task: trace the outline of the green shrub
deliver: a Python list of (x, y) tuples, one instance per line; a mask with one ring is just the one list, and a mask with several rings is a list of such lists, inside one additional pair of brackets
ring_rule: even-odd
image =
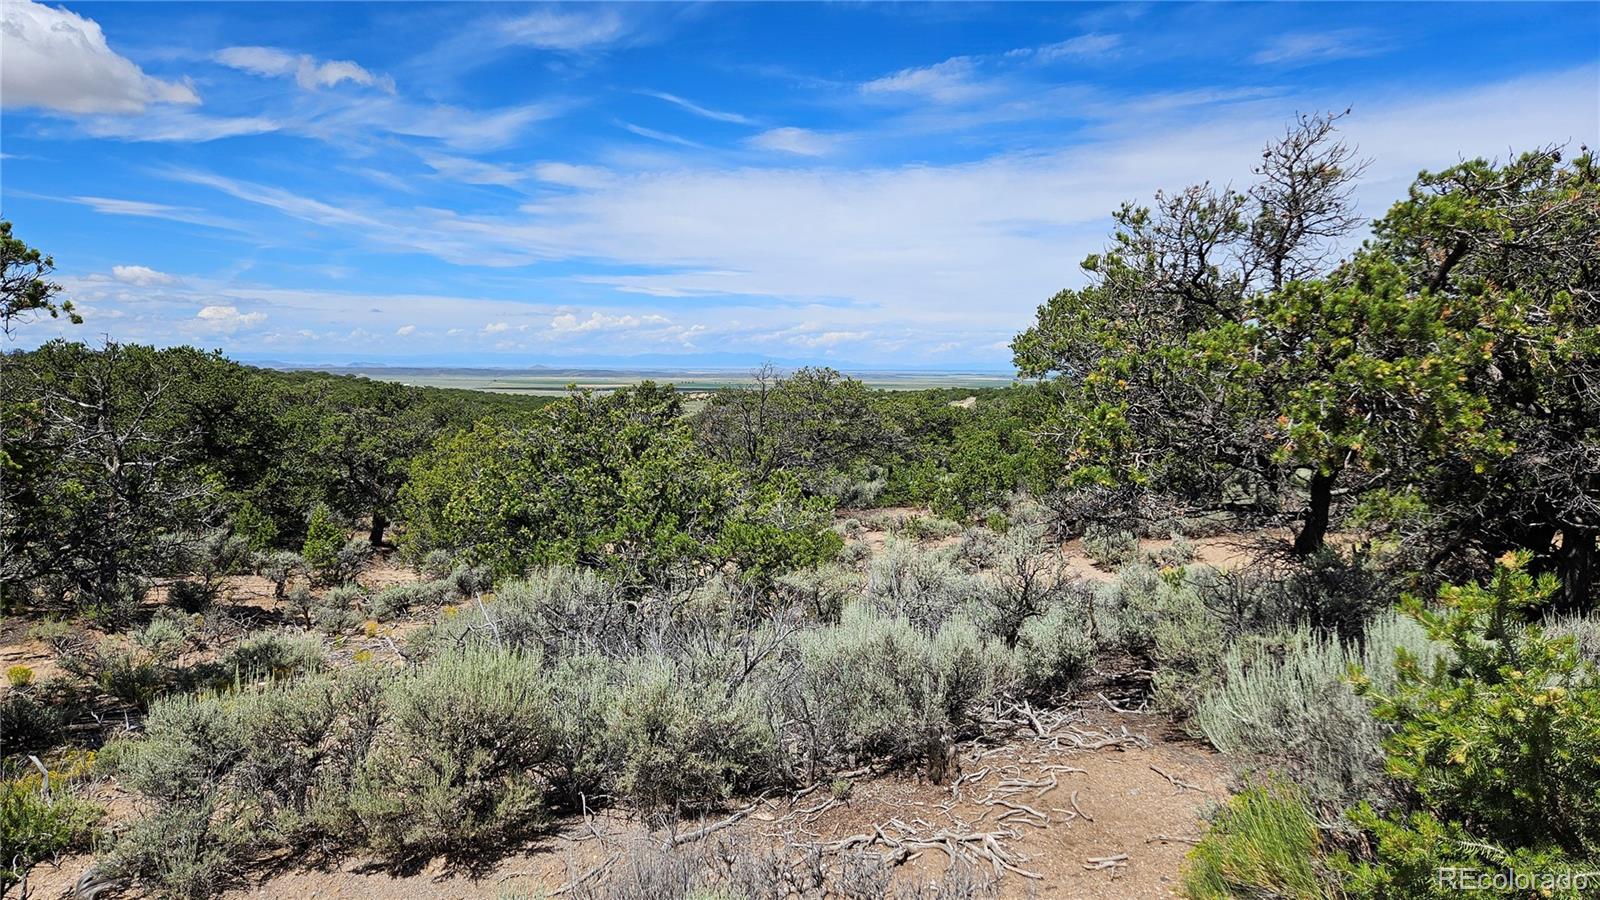
[(313, 507), (308, 520), (307, 535), (301, 549), (300, 555), (308, 569), (318, 577), (327, 581), (339, 564), (339, 555), (347, 541), (345, 530), (335, 523), (332, 511), (325, 505), (320, 503)]
[(1221, 623), (1204, 603), (1185, 572), (1164, 579), (1162, 590), (1158, 593), (1157, 614), (1153, 630), (1153, 644), (1150, 655), (1155, 673), (1152, 677), (1156, 707), (1178, 719), (1187, 719), (1206, 690), (1214, 683), (1227, 643)]
[(53, 745), (62, 737), (63, 729), (68, 722), (69, 704), (57, 699), (42, 688), (53, 685), (30, 686), (27, 690), (12, 689), (0, 698), (0, 733), (4, 739), (5, 753), (10, 754), (37, 751)]
[(1384, 788), (1382, 740), (1388, 729), (1372, 717), (1369, 703), (1359, 697), (1347, 678), (1351, 665), (1362, 665), (1373, 683), (1386, 690), (1396, 683), (1395, 657), (1399, 650), (1423, 660), (1442, 658), (1443, 648), (1431, 642), (1416, 622), (1389, 612), (1371, 621), (1361, 647), (1318, 635), (1303, 628), (1271, 640), (1245, 640), (1224, 655), (1220, 682), (1199, 702), (1194, 723), (1220, 751), (1268, 764), (1289, 774), (1317, 803), (1335, 806), (1380, 795)]
[(130, 705), (142, 708), (146, 706), (167, 688), (173, 672), (165, 662), (142, 650), (126, 650), (111, 639), (102, 639), (99, 648), (91, 653), (90, 674), (96, 686), (102, 693)]
[(542, 783), (537, 772), (550, 758), (551, 728), (548, 699), (538, 655), (504, 650), (477, 650), (442, 655), (420, 670), (394, 682), (385, 697), (392, 725), (366, 761), (351, 801), (375, 849), (399, 858), (426, 858), (493, 842), (538, 821)]
[(1408, 815), (1396, 812), (1383, 819), (1368, 808), (1358, 809), (1353, 819), (1375, 834), (1375, 860), (1358, 868), (1355, 882), (1361, 894), (1420, 896), (1429, 889), (1423, 876), (1429, 866), (1481, 866), (1486, 858), (1514, 871), (1558, 870), (1593, 863), (1600, 855), (1600, 672), (1579, 657), (1570, 639), (1549, 637), (1539, 627), (1523, 625), (1523, 615), (1547, 602), (1558, 586), (1551, 576), (1535, 579), (1523, 570), (1528, 557), (1519, 555), (1497, 569), (1490, 584), (1442, 588), (1435, 611), (1409, 596), (1405, 607), (1433, 639), (1451, 648), (1450, 665), (1398, 651), (1393, 689), (1363, 670), (1357, 687), (1374, 698), (1376, 715), (1395, 730), (1385, 742), (1388, 770), (1416, 794), (1418, 807)]
[(1316, 900), (1338, 896), (1318, 872), (1322, 849), (1317, 827), (1302, 797), (1294, 789), (1277, 783), (1251, 787), (1234, 796), (1217, 812), (1205, 837), (1189, 854), (1184, 871), (1184, 891), (1191, 900), (1231, 900), (1242, 897), (1279, 898), (1286, 900)]
[(0, 845), (5, 848), (0, 860), (0, 888), (8, 888), (23, 878), (35, 863), (90, 844), (104, 815), (100, 807), (74, 796), (67, 780), (53, 775), (47, 781), (41, 774), (29, 773), (0, 779)]
[(167, 601), (170, 606), (185, 613), (194, 614), (204, 612), (216, 600), (216, 591), (209, 585), (200, 581), (180, 580), (169, 585), (167, 592)]

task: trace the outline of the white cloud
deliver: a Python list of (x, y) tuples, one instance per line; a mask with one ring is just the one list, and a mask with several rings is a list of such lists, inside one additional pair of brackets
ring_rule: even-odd
[[(992, 347), (1028, 323), (1037, 304), (1061, 287), (1082, 283), (1077, 261), (1104, 244), (1108, 213), (1125, 200), (1146, 200), (1154, 190), (1201, 181), (1246, 183), (1251, 163), (1294, 111), (1357, 103), (1345, 134), (1376, 162), (1358, 194), (1361, 215), (1378, 216), (1421, 168), (1447, 166), (1459, 156), (1490, 155), (1600, 131), (1600, 73), (1593, 66), (1447, 93), (1405, 98), (1307, 94), (1236, 97), (1184, 104), (1147, 103), (1148, 97), (1129, 97), (1122, 119), (1106, 119), (1074, 140), (1027, 154), (1001, 153), (970, 162), (888, 165), (851, 169), (834, 166), (763, 168), (711, 160), (695, 165), (672, 163), (616, 174), (545, 162), (533, 168), (538, 177), (570, 175), (568, 189), (490, 212), (327, 202), (260, 185), (192, 174), (182, 176), (387, 249), (419, 252), (470, 265), (522, 265), (549, 260), (582, 261), (583, 271), (546, 282), (544, 286), (610, 286), (621, 296), (674, 299), (674, 310), (714, 309), (680, 325), (646, 320), (652, 309), (573, 310), (570, 305), (528, 318), (547, 339), (667, 342), (699, 325), (699, 342), (728, 348), (771, 334), (774, 347), (830, 347), (846, 359), (855, 347), (897, 347), (924, 353), (962, 333), (969, 347), (994, 359)], [(384, 330), (404, 321), (448, 321), (474, 333), (493, 323), (517, 323), (503, 305), (486, 304), (466, 315), (394, 313)]]
[(594, 311), (588, 319), (580, 320), (570, 312), (552, 317), (550, 328), (555, 332), (577, 333), (624, 330), (671, 324), (670, 320), (658, 314), (609, 316)]
[(704, 144), (674, 134), (622, 121), (616, 123), (624, 129), (636, 135), (655, 141), (696, 149), (706, 149)]
[(528, 179), (533, 173), (525, 168), (517, 168), (465, 158), (424, 153), (422, 160), (442, 176), (462, 183), (487, 185), (514, 186)]
[(805, 156), (824, 156), (836, 149), (839, 138), (796, 127), (780, 127), (763, 132), (750, 138), (748, 142), (754, 147)]
[(1035, 60), (1046, 63), (1072, 59), (1088, 59), (1104, 57), (1112, 54), (1121, 47), (1122, 39), (1120, 35), (1114, 34), (1089, 33), (1055, 43), (1045, 45), (1025, 51), (1012, 51), (1011, 55), (1022, 53), (1030, 56)]
[(152, 269), (148, 267), (136, 265), (117, 265), (112, 267), (112, 277), (118, 281), (139, 286), (169, 285), (177, 283), (179, 279), (175, 276)]
[(755, 120), (745, 115), (711, 109), (692, 102), (676, 95), (670, 93), (655, 91), (639, 91), (643, 95), (653, 97), (678, 106), (706, 119), (729, 123), (750, 125), (755, 124)]
[(416, 332), (416, 326), (413, 324), (407, 324), (396, 329), (395, 334), (399, 336), (409, 336)]
[(88, 207), (101, 214), (161, 219), (216, 228), (240, 231), (245, 230), (239, 223), (213, 216), (192, 207), (179, 207), (151, 202), (92, 196), (76, 196), (62, 199), (66, 202)]
[(84, 132), (92, 137), (144, 142), (206, 142), (227, 138), (279, 131), (283, 124), (271, 118), (256, 116), (230, 117), (204, 115), (186, 109), (154, 108), (140, 116), (97, 116), (86, 118), (80, 123)]
[(535, 165), (534, 169), (535, 177), (544, 182), (568, 187), (585, 188), (598, 188), (614, 182), (614, 177), (611, 172), (601, 167), (560, 162), (546, 162)]
[(196, 314), (196, 318), (204, 329), (227, 334), (258, 325), (266, 320), (267, 314), (259, 312), (241, 313), (237, 306), (210, 305), (204, 307)]
[(146, 75), (137, 64), (111, 50), (98, 23), (63, 9), (50, 7), (28, 0), (6, 0), (0, 13), (0, 34), (4, 44), (0, 59), (0, 90), (6, 107), (39, 107), (72, 114), (139, 113), (153, 103), (200, 104), (200, 98), (189, 83), (162, 80)]
[(1377, 36), (1359, 28), (1319, 32), (1295, 33), (1279, 35), (1251, 57), (1251, 61), (1260, 64), (1277, 64), (1298, 65), (1375, 55), (1387, 51), (1387, 45)]
[(543, 9), (499, 22), (498, 29), (501, 38), (505, 43), (551, 50), (575, 51), (591, 49), (618, 41), (628, 33), (626, 22), (616, 9), (601, 7), (577, 8), (583, 11), (563, 12), (553, 8)]
[(214, 55), (216, 61), (226, 66), (253, 74), (268, 77), (294, 76), (297, 84), (303, 89), (312, 90), (335, 87), (345, 82), (363, 86), (376, 87), (393, 94), (395, 90), (393, 79), (388, 76), (378, 76), (353, 61), (343, 60), (320, 61), (308, 54), (293, 54), (276, 48), (256, 46), (236, 46), (225, 48)]
[(992, 93), (993, 87), (975, 81), (976, 67), (972, 57), (954, 57), (926, 67), (908, 68), (862, 84), (859, 91), (867, 95), (900, 94), (917, 95), (942, 103), (964, 102)]
[(511, 327), (509, 323), (503, 322), (495, 322), (487, 324), (483, 327), (483, 332), (487, 334), (495, 334), (509, 331)]

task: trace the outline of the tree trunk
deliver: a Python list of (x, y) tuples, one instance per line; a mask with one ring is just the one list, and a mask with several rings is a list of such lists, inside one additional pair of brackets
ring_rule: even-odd
[(1557, 569), (1561, 583), (1557, 604), (1563, 611), (1584, 612), (1595, 608), (1600, 602), (1597, 592), (1600, 588), (1596, 578), (1600, 576), (1600, 550), (1597, 546), (1600, 529), (1571, 526), (1562, 528), (1561, 545), (1557, 554)]
[(369, 543), (375, 548), (382, 545), (389, 521), (384, 513), (380, 511), (373, 511), (369, 536)]
[(1297, 556), (1308, 556), (1322, 549), (1329, 525), (1333, 486), (1337, 477), (1336, 473), (1324, 473), (1319, 470), (1312, 475), (1309, 484), (1310, 497), (1308, 503), (1305, 521), (1294, 542), (1293, 551)]

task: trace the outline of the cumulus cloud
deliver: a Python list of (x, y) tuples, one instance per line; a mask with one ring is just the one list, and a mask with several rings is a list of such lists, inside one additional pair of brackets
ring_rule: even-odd
[(145, 266), (133, 265), (117, 265), (112, 267), (112, 277), (118, 281), (143, 287), (176, 284), (179, 280), (176, 276), (158, 271)]
[(239, 330), (259, 325), (267, 319), (266, 313), (259, 312), (241, 313), (236, 306), (212, 305), (203, 307), (196, 315), (196, 319), (205, 330), (229, 334)]
[(395, 334), (399, 336), (409, 336), (416, 332), (416, 326), (413, 324), (407, 324), (396, 329)]
[(805, 156), (824, 156), (836, 149), (839, 140), (834, 136), (822, 134), (807, 129), (795, 127), (781, 127), (768, 130), (749, 139), (749, 143), (757, 148), (783, 152)]
[(64, 9), (49, 7), (29, 0), (7, 0), (0, 11), (0, 32), (5, 50), (0, 55), (0, 91), (6, 107), (37, 107), (73, 114), (138, 113), (155, 103), (197, 105), (201, 99), (188, 81), (166, 81), (145, 74), (139, 66), (111, 49), (98, 23)]
[(658, 314), (609, 316), (594, 311), (588, 319), (580, 320), (573, 314), (567, 313), (553, 317), (550, 324), (551, 329), (558, 332), (577, 333), (623, 330), (652, 326), (669, 325), (671, 320)]
[(293, 54), (276, 48), (257, 46), (234, 46), (219, 51), (214, 57), (220, 64), (242, 71), (266, 77), (277, 77), (293, 75), (298, 85), (307, 90), (332, 88), (346, 82), (362, 86), (376, 87), (394, 94), (395, 86), (390, 76), (378, 76), (353, 61), (343, 60), (320, 61), (308, 54)]

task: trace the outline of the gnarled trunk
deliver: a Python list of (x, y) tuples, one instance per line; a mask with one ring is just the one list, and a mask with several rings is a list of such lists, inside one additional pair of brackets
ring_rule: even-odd
[(1294, 542), (1293, 551), (1297, 556), (1308, 556), (1320, 550), (1324, 545), (1330, 521), (1333, 486), (1338, 473), (1324, 473), (1320, 470), (1312, 474), (1309, 484), (1310, 495), (1304, 523)]
[(382, 545), (389, 521), (386, 515), (380, 511), (375, 511), (372, 516), (369, 534), (369, 543), (375, 548)]
[(1600, 548), (1596, 545), (1600, 536), (1600, 529), (1569, 526), (1562, 529), (1561, 544), (1556, 556), (1556, 569), (1561, 582), (1557, 603), (1561, 609), (1573, 612), (1585, 612), (1600, 606)]

